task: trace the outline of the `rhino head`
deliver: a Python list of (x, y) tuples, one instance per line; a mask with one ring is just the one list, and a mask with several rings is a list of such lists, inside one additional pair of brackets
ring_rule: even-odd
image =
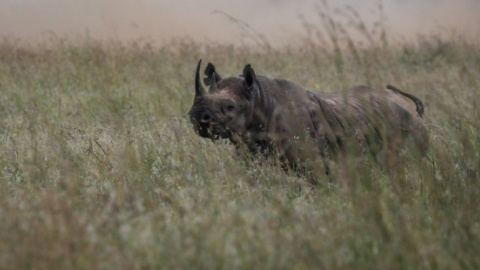
[(233, 133), (242, 133), (246, 129), (250, 122), (252, 117), (254, 102), (253, 96), (257, 91), (258, 85), (254, 71), (248, 64), (244, 69), (242, 76), (223, 79), (217, 72), (213, 64), (209, 63), (204, 72), (204, 84), (209, 87), (208, 92), (203, 88), (200, 78), (200, 69), (202, 60), (200, 60), (197, 65), (195, 77), (195, 95), (193, 104), (188, 114), (196, 132), (199, 136), (212, 139), (213, 140), (231, 138)]

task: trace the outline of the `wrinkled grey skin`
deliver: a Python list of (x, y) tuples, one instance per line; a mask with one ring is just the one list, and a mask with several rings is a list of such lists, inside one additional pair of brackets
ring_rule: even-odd
[(291, 168), (300, 168), (305, 160), (316, 156), (328, 160), (351, 147), (363, 153), (375, 154), (386, 149), (397, 151), (405, 147), (408, 141), (424, 156), (429, 145), (426, 127), (421, 120), (424, 110), (422, 102), (414, 96), (403, 92), (392, 86), (387, 86), (392, 92), (374, 90), (365, 86), (357, 86), (342, 94), (329, 94), (312, 92), (288, 80), (274, 79), (256, 75), (250, 65), (246, 65), (241, 76), (222, 79), (213, 65), (209, 63), (204, 72), (206, 76), (204, 82), (209, 88), (208, 93), (203, 87), (200, 80), (201, 59), (196, 69), (194, 102), (189, 113), (195, 132), (202, 137), (213, 139), (229, 139), (236, 145), (245, 144), (252, 153), (260, 152), (279, 156)]

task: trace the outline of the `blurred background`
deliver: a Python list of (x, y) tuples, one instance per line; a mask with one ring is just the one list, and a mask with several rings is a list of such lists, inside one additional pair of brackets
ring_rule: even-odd
[(114, 39), (126, 42), (142, 40), (158, 44), (177, 39), (187, 39), (202, 43), (241, 44), (252, 42), (252, 36), (260, 36), (273, 46), (293, 45), (300, 38), (306, 35), (306, 24), (316, 25), (320, 23), (319, 12), (323, 12), (336, 19), (348, 22), (354, 15), (349, 9), (355, 10), (362, 22), (370, 26), (377, 24), (386, 30), (389, 40), (405, 40), (414, 39), (422, 35), (460, 35), (477, 40), (480, 32), (480, 0), (425, 0), (421, 1), (407, 0), (361, 0), (326, 1), (303, 0), (296, 1), (278, 0), (248, 0), (244, 1), (206, 0), (195, 1), (138, 0), (0, 0), (0, 38), (15, 38), (31, 44), (51, 38), (82, 38), (86, 35), (97, 40), (109, 40)]

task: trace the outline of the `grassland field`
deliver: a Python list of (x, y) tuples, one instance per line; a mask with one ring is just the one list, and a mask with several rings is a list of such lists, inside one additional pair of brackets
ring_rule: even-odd
[[(87, 39), (82, 42), (55, 40), (46, 45), (20, 45), (13, 39), (3, 39), (0, 47), (0, 269), (465, 269), (480, 269), (480, 231), (480, 48), (477, 42), (454, 36), (447, 39), (427, 37), (411, 42), (385, 43), (369, 46), (333, 46), (307, 40), (301, 46), (279, 49), (265, 47), (254, 49), (244, 46), (206, 45), (182, 40), (158, 47), (143, 43), (102, 43)], [(365, 164), (346, 157), (347, 170), (343, 176), (324, 185), (312, 186), (300, 177), (288, 174), (272, 164), (246, 161), (238, 156), (227, 142), (202, 139), (195, 134), (187, 117), (194, 95), (194, 70), (199, 57), (214, 63), (223, 76), (240, 74), (245, 64), (250, 63), (258, 74), (292, 80), (314, 91), (340, 92), (359, 83), (382, 89), (388, 82), (419, 97), (425, 104), (425, 122), (432, 142), (428, 158), (411, 157), (391, 175), (374, 164)]]

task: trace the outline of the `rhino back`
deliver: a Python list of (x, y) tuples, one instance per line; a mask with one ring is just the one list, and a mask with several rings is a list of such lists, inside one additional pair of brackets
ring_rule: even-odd
[[(398, 97), (392, 98), (386, 91), (377, 91), (365, 86), (353, 88), (342, 94), (329, 94), (310, 91), (288, 80), (270, 79), (260, 76), (259, 81), (263, 90), (273, 101), (270, 108), (271, 114), (268, 127), (271, 138), (277, 141), (277, 145), (286, 152), (285, 154), (295, 159), (305, 155), (305, 150), (315, 148), (324, 156), (329, 155), (343, 149), (353, 147), (362, 152), (367, 151), (377, 152), (386, 147), (401, 147), (407, 138), (412, 137), (415, 144), (420, 151), (424, 154), (428, 140), (426, 129), (410, 104)], [(302, 140), (307, 137), (311, 140)]]

